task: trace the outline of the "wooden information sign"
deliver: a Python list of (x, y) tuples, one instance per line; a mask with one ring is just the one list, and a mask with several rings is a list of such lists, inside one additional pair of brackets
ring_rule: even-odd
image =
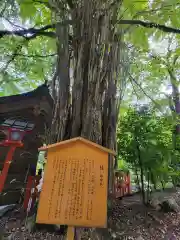
[(40, 198), (36, 222), (39, 223), (89, 227), (106, 227), (107, 219), (107, 211), (108, 167), (108, 153), (115, 155), (114, 152), (101, 146), (82, 138), (77, 138), (40, 148), (40, 150), (48, 150), (47, 159), (44, 176), (44, 181)]

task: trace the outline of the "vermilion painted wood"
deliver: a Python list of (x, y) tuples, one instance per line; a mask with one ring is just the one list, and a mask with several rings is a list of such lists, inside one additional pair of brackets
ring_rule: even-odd
[(12, 141), (11, 139), (11, 135), (15, 130), (15, 132), (19, 132), (21, 136), (21, 140), (23, 138), (26, 133), (26, 131), (19, 130), (17, 129), (13, 129), (5, 127), (1, 127), (0, 129), (2, 130), (6, 130), (7, 132), (7, 138), (4, 140), (0, 142), (0, 144), (1, 146), (10, 147), (10, 148), (6, 157), (4, 164), (3, 169), (0, 175), (0, 194), (3, 191), (5, 182), (7, 177), (10, 165), (13, 159), (13, 156), (15, 151), (17, 147), (23, 147), (23, 144), (20, 139), (20, 141)]
[(31, 192), (33, 184), (34, 176), (29, 176), (27, 182), (26, 188), (24, 201), (23, 206), (25, 210), (27, 210), (30, 197), (31, 197)]
[(125, 175), (124, 173), (123, 180), (118, 179), (119, 176), (119, 178), (122, 177), (122, 174), (119, 173), (119, 175), (116, 171), (117, 176), (115, 176), (114, 188), (115, 198), (119, 198), (124, 196), (130, 194), (130, 176), (129, 174)]
[(32, 200), (31, 209), (33, 207), (36, 201), (36, 200), (38, 193), (37, 187), (41, 178), (41, 176), (34, 176), (34, 180), (33, 185), (34, 191), (32, 195), (31, 194), (32, 198)]
[(4, 163), (4, 166), (2, 172), (0, 176), (0, 194), (3, 190), (4, 186), (7, 176), (10, 165), (12, 161), (12, 158), (17, 146), (11, 146), (9, 151), (6, 157), (6, 159)]
[(12, 162), (14, 153), (17, 147), (22, 147), (23, 145), (21, 141), (12, 141), (10, 138), (11, 133), (15, 130), (9, 129), (8, 136), (8, 138), (0, 143), (0, 145), (1, 145), (5, 146), (10, 147), (10, 148), (6, 157), (4, 164), (3, 169), (0, 175), (0, 194), (3, 190), (4, 186), (8, 173), (9, 168), (11, 163)]
[(7, 138), (4, 140), (0, 142), (0, 145), (3, 146), (8, 146), (15, 145), (22, 146), (22, 142), (20, 141), (13, 141), (11, 140), (11, 136), (12, 132), (16, 132), (20, 133), (21, 137), (21, 141), (22, 140), (25, 134), (30, 132), (32, 131), (27, 130), (29, 131), (18, 130), (20, 129), (14, 129), (7, 127), (1, 126), (0, 129), (2, 131), (6, 131), (7, 133)]
[[(26, 188), (25, 196), (23, 206), (24, 210), (27, 210), (29, 201), (32, 196), (32, 200), (31, 207), (32, 208), (36, 200), (37, 194), (38, 193), (37, 188), (36, 188), (39, 183), (41, 176), (29, 176), (28, 179), (27, 183)], [(32, 189), (34, 188), (34, 193), (32, 193)]]

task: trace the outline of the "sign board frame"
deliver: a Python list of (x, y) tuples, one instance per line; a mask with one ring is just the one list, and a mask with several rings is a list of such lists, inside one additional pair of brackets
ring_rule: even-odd
[[(39, 204), (36, 222), (38, 223), (66, 225), (71, 226), (96, 227), (106, 227), (107, 219), (107, 206), (108, 172), (108, 158), (109, 154), (116, 154), (114, 151), (110, 150), (83, 138), (75, 138), (65, 141), (40, 148), (41, 151), (48, 151), (47, 158), (47, 162), (44, 175), (44, 182), (40, 196)], [(71, 187), (72, 193), (68, 192)], [(50, 203), (51, 201), (51, 206), (47, 204)], [(70, 204), (68, 208), (68, 203)]]

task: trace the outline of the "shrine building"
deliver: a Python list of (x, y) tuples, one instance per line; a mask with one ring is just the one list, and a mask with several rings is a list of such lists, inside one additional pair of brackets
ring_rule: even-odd
[(36, 89), (30, 92), (17, 95), (9, 96), (0, 98), (0, 205), (15, 204), (19, 202), (23, 196), (27, 182), (28, 176), (35, 174), (38, 157), (38, 148), (43, 145), (44, 141), (45, 130), (50, 126), (52, 118), (53, 101), (48, 88), (45, 84), (40, 86)]

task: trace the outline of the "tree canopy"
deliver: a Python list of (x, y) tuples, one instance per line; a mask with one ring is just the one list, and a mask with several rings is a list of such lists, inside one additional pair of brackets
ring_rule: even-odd
[[(1, 5), (1, 29), (0, 33), (1, 39), (1, 87), (4, 91), (1, 90), (1, 94), (10, 94), (28, 89), (33, 88), (45, 81), (51, 82), (55, 71), (55, 65), (57, 50), (56, 51), (55, 28), (57, 21), (54, 16), (54, 10), (56, 7), (56, 1), (16, 0), (5, 0)], [(129, 81), (137, 88), (137, 92), (141, 91), (140, 86), (151, 91), (158, 91), (158, 87), (166, 81), (168, 86), (168, 70), (164, 61), (168, 58), (170, 69), (175, 57), (176, 69), (178, 69), (179, 62), (176, 58), (180, 52), (178, 48), (180, 36), (179, 21), (178, 17), (180, 12), (179, 2), (174, 0), (170, 3), (167, 1), (136, 1), (119, 1), (117, 5), (113, 1), (109, 1), (109, 7), (115, 5), (115, 9), (117, 16), (112, 24), (116, 29), (117, 36), (123, 33), (124, 43), (122, 46), (128, 53), (127, 59), (122, 61), (126, 71), (130, 74)], [(70, 15), (71, 11), (75, 2), (73, 1), (59, 1), (62, 6), (62, 12), (59, 13), (59, 24), (72, 26), (73, 22)], [(163, 43), (163, 50), (161, 47), (161, 53), (154, 51), (154, 46), (159, 46)], [(163, 95), (159, 101), (165, 98)], [(128, 64), (131, 69), (127, 69)], [(142, 82), (142, 78), (147, 80)], [(168, 46), (168, 41), (171, 46), (173, 47)], [(69, 39), (71, 46), (71, 40)]]
[[(170, 120), (169, 116), (157, 116), (157, 114), (149, 108), (139, 107), (141, 108), (129, 108), (127, 112), (121, 119), (119, 124), (117, 138), (118, 136), (118, 153), (119, 159), (122, 159), (128, 163), (129, 163), (129, 168), (133, 170), (137, 174), (145, 176), (146, 181), (150, 180), (150, 182), (156, 189), (158, 184), (164, 184), (163, 187), (164, 187), (166, 183), (173, 181), (173, 183), (178, 183), (180, 174), (178, 166), (180, 158), (179, 152), (174, 150), (173, 144), (172, 133), (172, 123)], [(144, 179), (142, 177), (141, 181)]]
[[(106, 115), (116, 107), (121, 119), (118, 132), (118, 141), (120, 154), (127, 162), (136, 163), (137, 156), (133, 149), (137, 149), (138, 141), (142, 156), (148, 152), (148, 158), (144, 156), (145, 171), (150, 168), (158, 168), (162, 170), (161, 165), (164, 161), (169, 164), (169, 153), (172, 159), (172, 148), (171, 144), (177, 145), (180, 141), (176, 139), (180, 134), (179, 118), (180, 114), (180, 99), (179, 95), (180, 89), (179, 71), (180, 41), (180, 4), (178, 0), (136, 1), (100, 1), (87, 3), (83, 1), (65, 0), (60, 1), (52, 0), (4, 0), (0, 7), (0, 51), (1, 57), (0, 96), (15, 94), (32, 89), (45, 82), (49, 84), (54, 97), (61, 96), (67, 98), (60, 107), (60, 115), (67, 119), (69, 112), (69, 103), (81, 97), (84, 88), (81, 79), (89, 86), (89, 93), (97, 92), (97, 88), (102, 99), (106, 99), (106, 95), (110, 93), (108, 112), (104, 100), (100, 104), (97, 96), (96, 100), (99, 104), (96, 110), (104, 105), (105, 111), (95, 117), (101, 119), (105, 116), (114, 123), (115, 113), (110, 116)], [(82, 114), (87, 123), (92, 116), (87, 115), (87, 110), (83, 109), (81, 113), (77, 103), (73, 107), (71, 119), (79, 121), (70, 136), (80, 134), (75, 130), (83, 126), (84, 122), (77, 117)], [(141, 115), (134, 110), (135, 105), (140, 105), (144, 103), (152, 107), (152, 112), (148, 115)], [(96, 134), (102, 135), (99, 130), (103, 124), (103, 131), (107, 130), (108, 123), (104, 124), (100, 120), (96, 125)], [(56, 81), (58, 74), (62, 78), (70, 78), (69, 82), (63, 83)], [(85, 105), (92, 103), (93, 97), (91, 96)], [(172, 143), (174, 133), (177, 143)], [(65, 123), (61, 122), (61, 126), (67, 127)], [(126, 130), (131, 128), (131, 123), (133, 127), (130, 132)], [(84, 127), (84, 135), (88, 132)], [(92, 13), (86, 10), (92, 8)], [(129, 111), (129, 105), (134, 105)], [(138, 136), (137, 141), (133, 136)], [(148, 159), (153, 159), (150, 163)], [(85, 45), (86, 40), (89, 44)], [(69, 95), (69, 89), (72, 94)], [(166, 164), (165, 168), (170, 166)], [(88, 78), (88, 82), (84, 81)]]

